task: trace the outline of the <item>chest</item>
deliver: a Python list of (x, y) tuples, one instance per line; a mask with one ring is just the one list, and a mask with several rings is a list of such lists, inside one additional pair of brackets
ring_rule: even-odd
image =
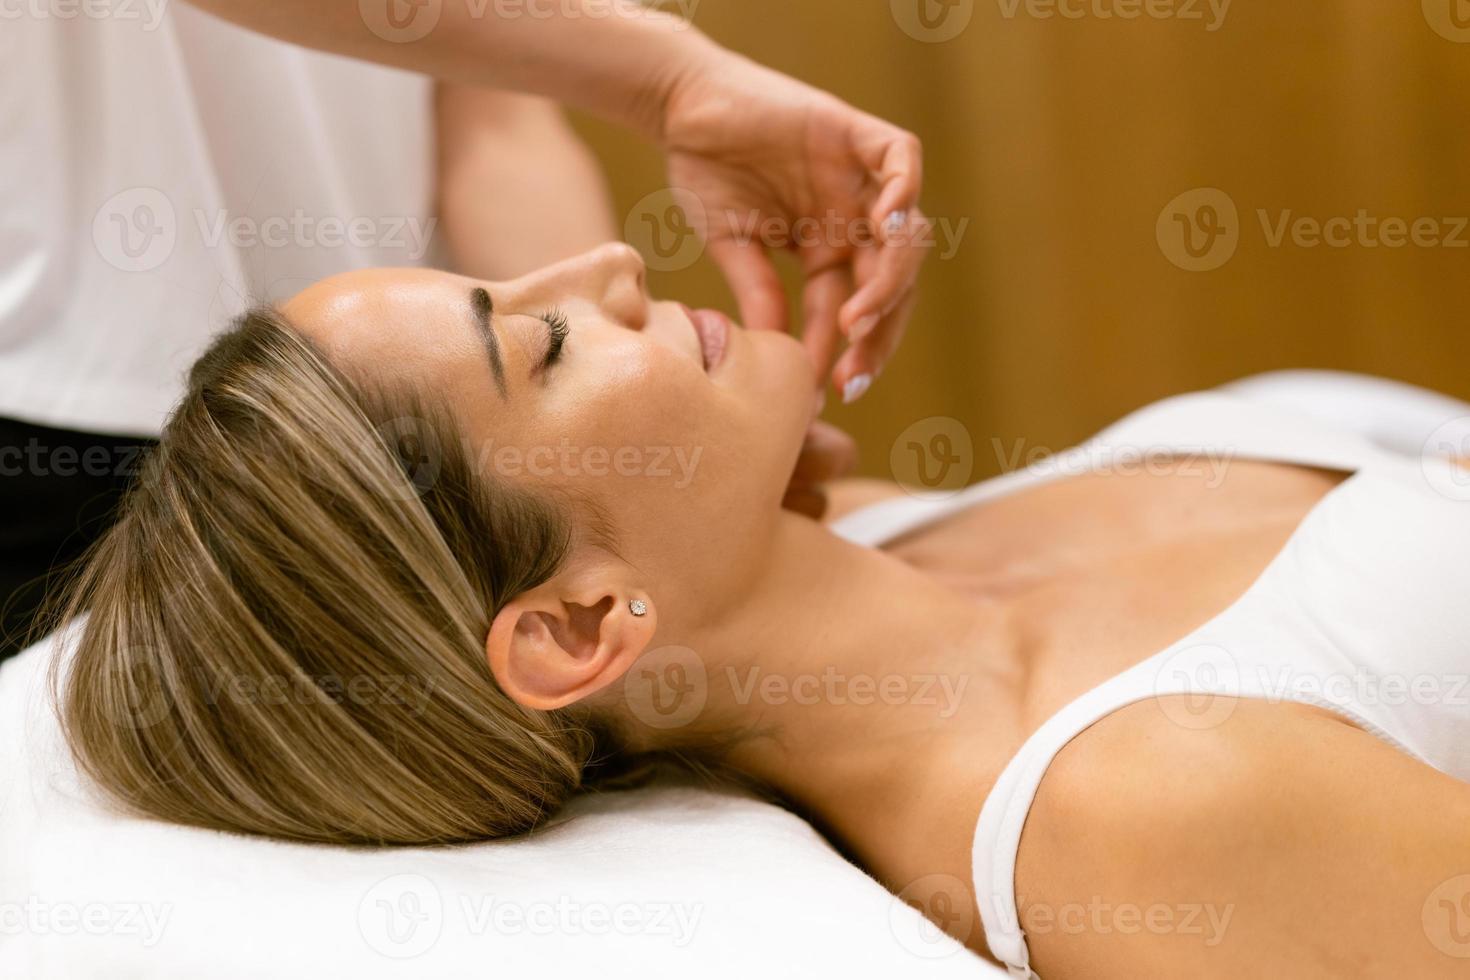
[(1278, 553), (1307, 514), (1345, 475), (1267, 463), (1178, 457), (1141, 471), (1091, 473), (1039, 486), (963, 512), (892, 542), (889, 552), (981, 601), (998, 601), (1005, 605), (1028, 682), (1024, 711), (1036, 724), (1081, 694), (1180, 639), (1239, 599)]

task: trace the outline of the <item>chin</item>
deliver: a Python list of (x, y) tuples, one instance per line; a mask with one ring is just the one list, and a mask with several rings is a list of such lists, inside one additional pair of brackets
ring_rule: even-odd
[(757, 437), (766, 447), (761, 454), (771, 458), (774, 501), (778, 510), (814, 415), (817, 392), (813, 365), (804, 347), (788, 335), (768, 330), (750, 339), (760, 342), (761, 358), (752, 358), (757, 367), (752, 394), (753, 415), (757, 429)]
[(747, 373), (755, 403), (769, 424), (780, 421), (782, 431), (793, 429), (798, 446), (811, 420), (817, 393), (813, 366), (804, 346), (790, 335), (773, 331), (748, 332), (751, 369)]

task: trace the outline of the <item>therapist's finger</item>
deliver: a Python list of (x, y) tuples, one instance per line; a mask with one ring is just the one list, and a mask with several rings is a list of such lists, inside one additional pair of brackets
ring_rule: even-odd
[(892, 212), (884, 220), (885, 226), (880, 234), (882, 241), (874, 253), (860, 257), (856, 293), (845, 305), (840, 315), (840, 321), (850, 342), (859, 342), (896, 308), (903, 296), (914, 287), (929, 250), (929, 219), (916, 207), (902, 212)]
[(792, 478), (783, 499), (784, 508), (819, 520), (826, 511), (828, 502), (823, 484), (847, 475), (855, 470), (857, 462), (856, 442), (847, 433), (818, 419), (813, 422), (804, 441)]
[(743, 325), (749, 329), (766, 329), (784, 331), (788, 329), (787, 297), (775, 266), (763, 248), (753, 243), (742, 244), (728, 239), (711, 242), (710, 249), (711, 256), (724, 275), (737, 301)]
[(792, 485), (820, 484), (849, 475), (856, 469), (858, 455), (856, 441), (846, 432), (828, 423), (818, 420), (812, 423), (805, 438), (792, 479)]
[(917, 300), (917, 292), (911, 291), (902, 298), (892, 312), (880, 322), (879, 326), (847, 349), (839, 359), (832, 375), (832, 383), (842, 394), (844, 403), (850, 404), (863, 396), (869, 389), (900, 344), (909, 319)]
[[(917, 137), (873, 118), (870, 123), (873, 132), (860, 134), (856, 137), (859, 156), (878, 185), (878, 190), (865, 216), (878, 230), (882, 249), (908, 250), (913, 246), (907, 241), (890, 242), (896, 231), (887, 225), (894, 216), (906, 224), (918, 215), (918, 205), (923, 179), (922, 145)], [(842, 323), (845, 331), (849, 331), (856, 325), (869, 322), (873, 315), (881, 316), (895, 304), (903, 288), (902, 283), (895, 283), (891, 277), (874, 285), (862, 279), (857, 283), (859, 291), (842, 311)], [(891, 255), (881, 265), (885, 268), (904, 263), (899, 256)]]
[(782, 508), (819, 521), (827, 511), (828, 499), (824, 489), (819, 486), (791, 486), (783, 497)]
[(873, 117), (868, 117), (868, 130), (856, 136), (858, 157), (880, 189), (868, 214), (878, 221), (893, 211), (913, 209), (918, 203), (923, 181), (923, 145), (916, 136)]
[(832, 367), (842, 338), (839, 329), (839, 313), (842, 305), (853, 292), (851, 274), (846, 262), (812, 274), (806, 281), (803, 291), (803, 324), (802, 341), (814, 365), (817, 386), (822, 387)]

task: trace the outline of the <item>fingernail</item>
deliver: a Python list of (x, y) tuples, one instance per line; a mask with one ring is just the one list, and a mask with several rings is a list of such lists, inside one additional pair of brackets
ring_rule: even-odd
[(863, 396), (870, 388), (873, 380), (870, 374), (865, 373), (854, 376), (843, 387), (843, 404), (851, 404)]
[(824, 388), (816, 393), (814, 404), (814, 410), (813, 414), (814, 418), (821, 416), (826, 406), (826, 392)]
[(876, 313), (872, 313), (856, 321), (849, 332), (849, 343), (856, 343), (860, 341), (871, 332), (879, 324), (881, 317)]

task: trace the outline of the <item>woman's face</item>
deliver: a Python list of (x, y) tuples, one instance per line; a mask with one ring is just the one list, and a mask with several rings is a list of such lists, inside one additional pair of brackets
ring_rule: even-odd
[(662, 625), (678, 627), (678, 615), (717, 616), (722, 597), (734, 602), (763, 570), (762, 562), (814, 403), (812, 367), (798, 342), (780, 333), (741, 331), (719, 313), (690, 311), (680, 303), (651, 301), (645, 292), (643, 260), (628, 246), (609, 245), (513, 281), (496, 283), (425, 269), (377, 269), (339, 275), (308, 288), (286, 304), (282, 312), (341, 368), (357, 378), (411, 387), (430, 399), (441, 398), (457, 417), (470, 455), (484, 476), (536, 489), (559, 489), (592, 502), (609, 520), (619, 556), (647, 577), (649, 594), (660, 604)]

